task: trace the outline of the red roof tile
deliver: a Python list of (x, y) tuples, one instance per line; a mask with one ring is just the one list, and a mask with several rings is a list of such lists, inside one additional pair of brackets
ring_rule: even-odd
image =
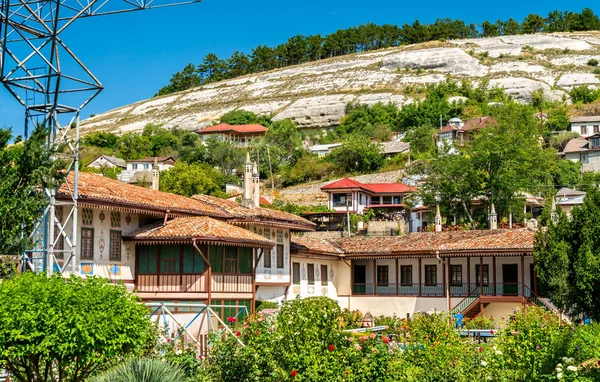
[(274, 243), (257, 234), (242, 228), (208, 217), (203, 216), (199, 217), (181, 217), (170, 220), (164, 225), (161, 223), (144, 226), (133, 232), (124, 236), (124, 240), (140, 241), (145, 242), (176, 241), (190, 241), (196, 239), (202, 242), (210, 242), (224, 244), (232, 243), (231, 244), (262, 247), (273, 247)]
[(487, 127), (493, 126), (497, 124), (497, 120), (491, 117), (487, 116), (483, 117), (482, 117), (471, 119), (465, 122), (461, 129), (465, 131), (474, 130)]
[(458, 129), (456, 126), (452, 125), (447, 125), (441, 129), (438, 133), (443, 133), (453, 131)]
[(150, 162), (154, 163), (156, 161), (155, 160), (159, 163), (167, 162), (174, 163), (174, 161), (173, 157), (167, 156), (161, 156), (157, 157), (150, 157), (139, 159), (131, 160), (127, 162), (137, 163), (144, 162), (142, 163)]
[(235, 132), (240, 134), (261, 133), (268, 131), (267, 127), (257, 124), (231, 125), (226, 123), (222, 123), (217, 125), (198, 130), (195, 133), (202, 134), (222, 133), (229, 132)]
[(297, 236), (293, 235), (291, 238), (291, 244), (293, 249), (297, 251), (308, 251), (313, 253), (317, 253), (331, 255), (337, 255), (343, 253), (340, 249), (326, 239), (312, 237), (306, 236)]
[(374, 194), (397, 193), (415, 192), (416, 188), (400, 183), (370, 183), (366, 184), (347, 178), (345, 178), (322, 187), (320, 189), (324, 191), (333, 190), (362, 190)]
[[(79, 172), (79, 202), (84, 203), (88, 201), (118, 204), (125, 207), (165, 212), (168, 210), (174, 214), (199, 215), (208, 215), (216, 217), (227, 217), (224, 212), (208, 204), (184, 196), (153, 190), (143, 187), (128, 184), (92, 173)], [(60, 188), (57, 197), (68, 195), (69, 189), (73, 190), (73, 173), (70, 173), (65, 182)]]

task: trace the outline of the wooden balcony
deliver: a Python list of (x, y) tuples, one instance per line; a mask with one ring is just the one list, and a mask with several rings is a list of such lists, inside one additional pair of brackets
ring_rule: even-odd
[[(136, 290), (141, 293), (208, 293), (207, 273), (201, 274), (182, 274), (166, 275), (146, 274), (138, 275), (136, 281)], [(212, 293), (252, 293), (252, 286), (253, 284), (252, 275), (244, 274), (212, 274), (211, 287)]]

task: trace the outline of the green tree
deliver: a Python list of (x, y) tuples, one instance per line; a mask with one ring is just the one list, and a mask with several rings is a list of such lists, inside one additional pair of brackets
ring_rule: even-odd
[(47, 203), (46, 199), (42, 190), (46, 187), (53, 188), (58, 182), (57, 163), (50, 161), (45, 148), (47, 130), (42, 127), (37, 127), (26, 142), (10, 146), (6, 146), (11, 135), (9, 130), (0, 130), (0, 183), (0, 255), (20, 255), (26, 244), (28, 235), (34, 228), (36, 222)]
[(599, 96), (600, 92), (592, 89), (585, 85), (581, 86), (575, 87), (569, 93), (573, 102), (580, 102), (585, 104), (594, 102)]
[(483, 21), (480, 26), (482, 31), (482, 37), (494, 37), (499, 35), (500, 33), (500, 27), (497, 23), (493, 23), (488, 21)]
[(346, 173), (363, 172), (369, 172), (377, 170), (383, 165), (384, 161), (381, 151), (381, 145), (372, 142), (363, 136), (349, 135), (344, 141), (342, 146), (337, 147), (326, 157), (330, 162), (334, 163), (339, 171)]
[(155, 96), (160, 96), (181, 91), (186, 90), (190, 88), (200, 86), (202, 83), (202, 79), (194, 65), (190, 63), (180, 72), (175, 73), (170, 80), (169, 84), (161, 88)]
[(579, 162), (575, 162), (567, 160), (557, 160), (557, 170), (554, 177), (554, 183), (556, 186), (567, 187), (573, 187), (579, 184), (581, 179), (581, 165)]
[(437, 148), (433, 138), (436, 130), (427, 125), (423, 125), (408, 130), (405, 135), (403, 140), (411, 144), (411, 152), (418, 154), (432, 155), (436, 152)]
[(369, 138), (374, 137), (377, 128), (386, 127), (391, 130), (397, 130), (399, 109), (394, 105), (389, 103), (387, 104), (378, 103), (371, 106), (362, 104), (358, 105), (350, 104), (346, 106), (346, 114), (342, 119), (339, 126), (336, 129), (336, 133), (341, 136), (348, 134), (361, 135)]
[[(271, 162), (277, 165), (281, 165), (286, 164), (293, 165), (302, 154), (302, 137), (295, 124), (290, 119), (284, 119), (273, 123), (265, 135), (265, 144), (269, 146), (269, 154), (271, 157)], [(263, 158), (266, 159), (266, 157), (263, 153)]]
[(161, 172), (160, 177), (160, 190), (181, 195), (188, 196), (199, 194), (220, 194), (224, 193), (225, 179), (221, 173), (209, 165), (205, 164), (188, 164), (181, 162), (177, 162), (175, 166), (166, 171)]
[(531, 34), (536, 33), (541, 31), (545, 28), (544, 19), (540, 15), (534, 14), (529, 14), (523, 21), (521, 27), (523, 34)]
[(600, 245), (600, 192), (595, 187), (588, 190), (582, 206), (573, 209), (571, 221), (563, 214), (546, 229), (538, 231), (533, 254), (538, 277), (547, 287), (549, 298), (558, 308), (574, 318), (589, 317), (595, 321), (600, 321), (600, 253), (598, 249)]
[(202, 64), (198, 65), (197, 72), (201, 75), (202, 83), (210, 83), (219, 81), (227, 78), (227, 62), (221, 59), (214, 53), (210, 53), (204, 58)]
[(149, 137), (141, 135), (136, 133), (129, 132), (124, 134), (119, 138), (117, 156), (118, 156), (126, 160), (137, 159), (143, 158), (151, 155), (150, 141)]
[(260, 116), (252, 112), (241, 109), (237, 109), (231, 111), (224, 114), (220, 117), (220, 123), (226, 123), (232, 125), (257, 124), (259, 124), (269, 128), (271, 122), (270, 118), (264, 116)]
[(103, 148), (115, 149), (117, 145), (118, 141), (118, 136), (114, 134), (107, 132), (95, 132), (85, 136), (82, 140), (82, 143), (85, 145), (98, 147)]
[(207, 163), (212, 165), (221, 170), (222, 173), (226, 175), (231, 175), (236, 170), (242, 166), (244, 161), (244, 152), (235, 146), (230, 142), (223, 141), (216, 137), (211, 137), (206, 142), (206, 157)]
[(75, 277), (68, 279), (58, 276), (48, 277), (42, 274), (25, 273), (0, 282), (0, 367), (8, 371), (12, 380), (25, 382), (34, 381), (83, 381), (96, 372), (125, 357), (142, 354), (154, 341), (152, 324), (147, 315), (148, 309), (139, 303), (135, 296), (127, 292), (124, 285), (115, 285), (106, 279), (98, 277), (83, 279)]
[(521, 26), (517, 21), (510, 17), (507, 21), (503, 22), (502, 27), (502, 35), (514, 35), (521, 34)]

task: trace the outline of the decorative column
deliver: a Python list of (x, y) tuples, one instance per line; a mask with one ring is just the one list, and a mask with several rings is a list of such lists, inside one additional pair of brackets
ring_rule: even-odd
[(497, 215), (496, 213), (494, 204), (492, 202), (489, 218), (490, 229), (493, 230), (494, 230), (498, 229), (497, 220)]
[(439, 205), (437, 205), (436, 214), (434, 221), (435, 227), (435, 232), (441, 232), (442, 230), (442, 219), (440, 211)]

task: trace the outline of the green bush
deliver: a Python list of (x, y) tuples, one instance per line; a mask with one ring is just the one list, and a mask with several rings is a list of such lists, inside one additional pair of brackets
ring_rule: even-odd
[(596, 90), (591, 89), (587, 86), (579, 86), (573, 88), (569, 93), (573, 101), (574, 102), (591, 103), (598, 99), (600, 92)]
[(114, 367), (106, 372), (97, 377), (91, 379), (90, 382), (183, 382), (185, 377), (181, 368), (160, 359), (134, 359)]
[(587, 63), (588, 66), (598, 66), (598, 60), (594, 59), (590, 59)]

